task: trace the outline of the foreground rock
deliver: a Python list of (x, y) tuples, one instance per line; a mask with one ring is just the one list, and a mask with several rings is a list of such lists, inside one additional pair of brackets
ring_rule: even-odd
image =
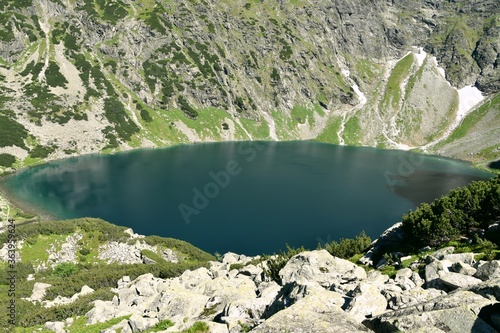
[(290, 307), (276, 314), (262, 324), (250, 331), (257, 333), (280, 333), (287, 332), (292, 333), (321, 332), (325, 333), (350, 332), (367, 332), (371, 331), (356, 321), (355, 318), (346, 313), (337, 305), (343, 296), (334, 292), (325, 291), (321, 293), (316, 293), (309, 295), (298, 301)]
[(460, 291), (452, 294), (443, 296), (433, 300), (404, 308), (400, 310), (390, 312), (376, 317), (372, 319), (368, 319), (363, 322), (366, 326), (378, 333), (386, 333), (399, 331), (408, 332), (454, 332), (458, 333), (467, 332), (489, 332), (493, 333), (497, 331), (478, 316), (483, 308), (496, 303), (495, 301), (489, 300), (470, 291)]
[(93, 309), (87, 313), (87, 322), (91, 324), (126, 315), (132, 316), (116, 325), (116, 331), (136, 333), (153, 327), (159, 322), (168, 319), (175, 324), (166, 331), (178, 332), (188, 328), (197, 321), (203, 321), (210, 325), (211, 332), (231, 333), (246, 332), (302, 332), (313, 333), (336, 332), (396, 332), (494, 332), (499, 320), (497, 314), (500, 307), (500, 278), (486, 278), (489, 271), (495, 276), (497, 262), (475, 264), (471, 255), (454, 254), (452, 249), (445, 249), (427, 257), (416, 266), (423, 273), (407, 268), (399, 269), (393, 278), (376, 271), (366, 273), (364, 269), (348, 261), (334, 257), (324, 250), (302, 252), (291, 258), (279, 273), (281, 279), (280, 284), (271, 280), (264, 273), (266, 262), (257, 263), (251, 258), (230, 253), (225, 255), (222, 262), (213, 262), (210, 267), (184, 272), (181, 276), (165, 280), (146, 273), (132, 281), (127, 276), (117, 282), (116, 295), (112, 301), (95, 301)]

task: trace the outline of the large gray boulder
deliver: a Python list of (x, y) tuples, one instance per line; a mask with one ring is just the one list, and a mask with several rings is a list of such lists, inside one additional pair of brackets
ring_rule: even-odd
[(461, 262), (454, 262), (451, 268), (454, 272), (464, 275), (472, 276), (476, 274), (477, 270), (469, 264)]
[[(264, 319), (268, 318), (276, 313), (293, 305), (293, 304), (309, 295), (316, 293), (320, 293), (324, 291), (324, 288), (318, 286), (312, 285), (299, 285), (295, 283), (289, 283), (281, 288), (277, 296), (270, 306), (268, 306), (265, 312), (262, 317)], [(343, 306), (345, 302), (343, 298), (341, 297), (336, 300), (338, 306)]]
[(468, 265), (475, 263), (475, 257), (474, 253), (452, 253), (454, 254), (450, 254), (444, 255), (443, 260), (447, 260), (453, 263), (461, 262), (460, 263), (470, 264)]
[(472, 287), (469, 290), (480, 295), (481, 295), (486, 298), (493, 298), (500, 302), (500, 278), (495, 278), (497, 279), (493, 279), (483, 282)]
[(445, 247), (438, 250), (431, 254), (431, 256), (439, 260), (445, 259), (443, 258), (448, 255), (453, 254), (455, 247), (451, 246), (447, 247)]
[(314, 251), (303, 252), (291, 258), (285, 266), (279, 273), (283, 284), (294, 283), (302, 285), (310, 285), (319, 286), (325, 288), (329, 288), (354, 281), (358, 281), (366, 278), (366, 272), (360, 267), (346, 260), (334, 257), (327, 250), (318, 250)]
[(152, 327), (156, 325), (159, 321), (157, 318), (147, 318), (142, 316), (138, 314), (133, 314), (135, 315), (132, 315), (128, 322), (131, 328), (133, 333), (140, 332), (141, 332)]
[(492, 279), (500, 278), (500, 260), (491, 260), (493, 261), (482, 262), (478, 265), (477, 270), (475, 277), (476, 277), (484, 281)]
[(225, 306), (222, 316), (228, 318), (252, 319), (257, 320), (263, 317), (265, 312), (278, 297), (281, 290), (281, 287), (277, 284), (273, 282), (268, 284), (267, 287), (262, 289), (258, 297), (249, 299), (241, 298), (233, 301)]
[(402, 331), (407, 333), (428, 332), (451, 332), (455, 333), (470, 332), (480, 332), (493, 333), (497, 331), (477, 316), (482, 309), (495, 303), (495, 301), (488, 299), (469, 291), (459, 290), (442, 297), (436, 298), (424, 303), (420, 303), (405, 307), (399, 310), (385, 313), (374, 318), (368, 319), (363, 322), (367, 327), (379, 333)]
[(438, 261), (439, 260), (435, 260), (426, 265), (425, 270), (425, 284), (426, 288), (433, 288), (438, 289), (447, 290), (446, 285), (441, 281), (439, 273), (441, 271), (448, 271), (446, 267), (443, 266), (442, 262)]
[(65, 326), (64, 322), (46, 322), (44, 326), (45, 329), (57, 333), (66, 333)]
[(439, 276), (440, 281), (452, 290), (460, 288), (468, 288), (472, 286), (476, 285), (482, 282), (482, 280), (475, 278), (471, 276), (459, 274), (459, 273), (440, 271)]
[(32, 293), (31, 297), (27, 299), (33, 302), (41, 302), (44, 298), (45, 297), (46, 291), (52, 285), (48, 284), (39, 282), (35, 282)]
[(159, 308), (158, 314), (157, 316), (160, 321), (167, 319), (179, 324), (183, 322), (184, 318), (197, 318), (202, 314), (205, 308), (205, 304), (209, 301), (209, 297), (198, 293), (183, 289), (176, 289), (172, 288), (162, 293), (160, 300), (156, 304)]
[(117, 308), (110, 302), (106, 301), (96, 300), (94, 303), (94, 307), (88, 312), (84, 315), (87, 317), (87, 324), (92, 325), (101, 322), (105, 322), (109, 320), (114, 318), (131, 314), (130, 310), (123, 308)]
[(252, 333), (281, 333), (285, 332), (292, 333), (327, 333), (350, 332), (354, 333), (359, 332), (370, 332), (367, 328), (357, 322), (353, 317), (346, 313), (336, 304), (342, 295), (328, 290), (308, 295), (291, 306), (277, 313), (260, 325), (251, 330)]
[(431, 288), (427, 289), (424, 289), (420, 287), (417, 287), (410, 290), (400, 291), (387, 289), (382, 291), (382, 295), (383, 294), (387, 300), (389, 309), (396, 310), (410, 306), (428, 302), (433, 299), (447, 295), (444, 291)]
[(351, 297), (347, 302), (346, 307), (346, 312), (350, 313), (360, 324), (365, 318), (374, 316), (384, 313), (387, 307), (387, 299), (380, 293), (379, 288), (375, 285), (365, 283), (361, 283), (353, 292), (348, 295)]
[(404, 233), (402, 229), (402, 222), (398, 222), (389, 228), (384, 231), (379, 237), (379, 238), (372, 243), (370, 248), (360, 260), (361, 263), (366, 265), (373, 266), (377, 264), (376, 262), (373, 262), (374, 258), (378, 256), (384, 250), (398, 245), (402, 242), (404, 237)]

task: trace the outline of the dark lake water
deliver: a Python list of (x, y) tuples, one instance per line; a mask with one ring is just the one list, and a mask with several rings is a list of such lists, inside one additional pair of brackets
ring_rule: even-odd
[(211, 253), (231, 251), (251, 255), (276, 252), (285, 248), (285, 244), (315, 248), (317, 244), (345, 237), (352, 237), (363, 231), (375, 238), (389, 226), (401, 220), (401, 216), (425, 201), (429, 202), (456, 187), (465, 185), (474, 180), (487, 179), (491, 174), (471, 168), (467, 163), (454, 160), (399, 151), (357, 147), (348, 147), (309, 142), (233, 142), (177, 146), (165, 149), (140, 150), (112, 155), (92, 155), (58, 161), (29, 169), (2, 180), (2, 188), (14, 200), (25, 202), (58, 218), (99, 217), (113, 223), (133, 228), (135, 232), (183, 239)]

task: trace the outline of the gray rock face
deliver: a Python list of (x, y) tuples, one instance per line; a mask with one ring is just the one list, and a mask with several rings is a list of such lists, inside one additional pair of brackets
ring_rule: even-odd
[[(114, 289), (117, 294), (111, 302), (95, 301), (93, 309), (86, 314), (89, 325), (121, 316), (132, 315), (130, 319), (117, 324), (104, 333), (115, 333), (121, 329), (123, 333), (136, 333), (152, 327), (161, 320), (169, 319), (176, 325), (167, 331), (181, 331), (200, 320), (206, 321), (214, 332), (227, 333), (239, 333), (243, 331), (259, 332), (367, 332), (371, 329), (376, 332), (484, 332), (493, 332), (498, 318), (494, 316), (500, 297), (500, 278), (493, 278), (486, 281), (456, 271), (470, 272), (471, 266), (459, 260), (470, 261), (470, 255), (458, 256), (446, 252), (434, 254), (442, 260), (429, 255), (425, 269), (425, 283), (416, 271), (406, 268), (397, 271), (393, 280), (379, 271), (366, 272), (351, 262), (333, 257), (326, 250), (303, 252), (291, 258), (280, 272), (284, 286), (268, 279), (260, 266), (249, 265), (229, 270), (231, 264), (249, 263), (252, 258), (231, 254), (225, 256), (225, 263), (212, 263), (209, 269), (205, 268), (184, 272), (181, 276), (165, 280), (156, 278), (151, 274), (145, 274), (132, 281), (126, 276), (118, 281), (118, 288)], [(496, 269), (495, 261), (487, 264), (483, 262), (478, 265), (478, 273), (489, 274)]]
[(471, 266), (465, 263), (461, 262), (455, 262), (452, 266), (452, 270), (457, 273), (459, 273), (465, 275), (472, 276), (476, 274), (477, 270)]
[(431, 256), (439, 260), (442, 260), (447, 255), (453, 254), (455, 247), (451, 246), (449, 247), (445, 247), (434, 252)]
[(396, 311), (386, 313), (372, 319), (368, 319), (363, 322), (365, 325), (376, 332), (392, 332), (400, 330), (406, 332), (454, 332), (458, 333), (465, 332), (496, 332), (493, 328), (477, 316), (481, 309), (494, 303), (494, 301), (489, 300), (468, 291), (458, 291), (458, 292), (440, 297), (423, 303), (406, 307)]
[(366, 272), (358, 266), (346, 260), (334, 257), (325, 250), (303, 252), (291, 258), (285, 266), (279, 273), (284, 284), (291, 283), (296, 283), (302, 285), (310, 285), (328, 288), (332, 286), (340, 286), (351, 281), (358, 281), (366, 278)]
[(453, 290), (460, 288), (468, 288), (472, 286), (476, 285), (482, 282), (480, 279), (475, 278), (471, 276), (463, 275), (458, 273), (439, 271), (439, 277), (440, 281)]
[(431, 288), (427, 289), (417, 287), (410, 290), (401, 291), (389, 290), (383, 290), (382, 293), (386, 298), (388, 303), (388, 308), (393, 310), (397, 310), (424, 303), (428, 302), (433, 299), (446, 295), (447, 294), (443, 291)]
[(476, 275), (474, 276), (484, 281), (487, 280), (493, 279), (500, 278), (500, 260), (495, 260), (487, 262), (478, 264)]
[(342, 296), (334, 292), (326, 292), (313, 294), (305, 297), (286, 309), (279, 312), (271, 317), (262, 324), (249, 331), (255, 333), (281, 333), (286, 332), (295, 333), (299, 333), (360, 332), (368, 332), (369, 330), (343, 311), (339, 306), (334, 305)]
[(135, 315), (132, 315), (128, 322), (131, 328), (133, 333), (140, 332), (152, 327), (158, 323), (158, 319), (156, 318), (146, 318), (141, 316), (137, 314), (133, 314)]
[(360, 323), (367, 317), (375, 316), (385, 312), (387, 305), (387, 300), (380, 292), (377, 286), (370, 284), (361, 283), (350, 295), (352, 298), (346, 303), (346, 312), (350, 313)]
[(370, 249), (366, 253), (360, 260), (361, 263), (367, 265), (374, 265), (373, 258), (379, 254), (384, 248), (391, 247), (392, 245), (400, 243), (403, 238), (402, 222), (398, 222), (383, 232), (372, 244)]
[(63, 328), (65, 327), (64, 322), (46, 322), (44, 326), (45, 329), (58, 333), (66, 333), (66, 330)]

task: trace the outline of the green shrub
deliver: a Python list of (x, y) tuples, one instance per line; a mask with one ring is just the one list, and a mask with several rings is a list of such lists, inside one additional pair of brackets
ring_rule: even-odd
[(24, 149), (28, 149), (27, 148), (24, 141), (27, 137), (28, 132), (24, 126), (16, 121), (4, 115), (0, 115), (0, 147), (17, 146)]
[(140, 114), (142, 119), (147, 122), (151, 122), (153, 120), (150, 115), (148, 111), (149, 110), (147, 110), (143, 108), (142, 110), (141, 108)]
[(242, 269), (245, 265), (237, 263), (233, 264), (231, 264), (229, 268), (229, 270), (234, 270), (234, 269), (238, 270)]
[(91, 250), (90, 252), (90, 249), (84, 247), (85, 248), (81, 248), (79, 251), (79, 252), (82, 256), (86, 256), (86, 255), (90, 254)]
[(166, 260), (156, 253), (150, 250), (144, 249), (142, 250), (141, 251), (141, 255), (146, 257), (154, 261), (158, 264), (161, 264), (166, 263)]
[(195, 322), (191, 327), (187, 329), (182, 331), (181, 333), (208, 333), (209, 331), (209, 327), (205, 322), (199, 321), (197, 322)]
[(99, 300), (108, 301), (115, 295), (108, 290), (100, 289), (102, 290), (96, 290), (94, 293), (80, 297), (73, 303), (50, 308), (45, 308), (38, 304), (34, 304), (28, 301), (22, 300), (16, 302), (18, 318), (18, 325), (25, 327), (29, 327), (43, 324), (49, 321), (63, 321), (67, 318), (77, 316), (82, 316), (84, 315), (93, 308), (92, 301), (99, 299)]
[(36, 147), (31, 150), (30, 155), (33, 158), (44, 158), (48, 157), (51, 153), (55, 151), (55, 148), (50, 146), (46, 146), (38, 145)]
[(500, 219), (500, 175), (486, 181), (473, 182), (469, 186), (452, 190), (449, 194), (437, 199), (430, 204), (424, 203), (416, 209), (403, 216), (403, 228), (408, 243), (415, 248), (420, 248), (425, 246), (438, 247), (462, 236), (469, 236), (470, 231), (474, 228), (486, 228)]
[(1, 155), (0, 153), (0, 166), (9, 167), (10, 167), (14, 164), (16, 160), (15, 156), (6, 153), (2, 153)]
[(48, 67), (45, 72), (46, 80), (46, 82), (49, 86), (54, 87), (60, 86), (61, 87), (65, 87), (68, 82), (64, 76), (60, 73), (58, 64), (52, 61), (51, 60)]
[(78, 268), (75, 264), (67, 262), (63, 262), (63, 263), (56, 265), (53, 269), (52, 274), (59, 277), (67, 277), (74, 274), (78, 272)]
[(159, 322), (153, 327), (142, 332), (144, 333), (148, 333), (161, 331), (166, 330), (170, 327), (174, 326), (175, 324), (171, 321), (167, 319), (168, 320), (163, 320)]
[(122, 103), (117, 99), (113, 97), (105, 99), (105, 115), (108, 120), (115, 125), (115, 129), (120, 138), (127, 140), (130, 140), (131, 136), (139, 131), (138, 127), (128, 116)]
[(190, 105), (185, 97), (179, 95), (178, 100), (180, 107), (180, 109), (188, 116), (192, 118), (196, 118), (198, 116), (198, 112)]
[(352, 257), (357, 254), (363, 253), (370, 245), (372, 241), (370, 237), (366, 235), (364, 231), (353, 239), (347, 239), (343, 238), (338, 242), (334, 241), (330, 243), (325, 245), (325, 249), (331, 254), (336, 257), (347, 259)]

